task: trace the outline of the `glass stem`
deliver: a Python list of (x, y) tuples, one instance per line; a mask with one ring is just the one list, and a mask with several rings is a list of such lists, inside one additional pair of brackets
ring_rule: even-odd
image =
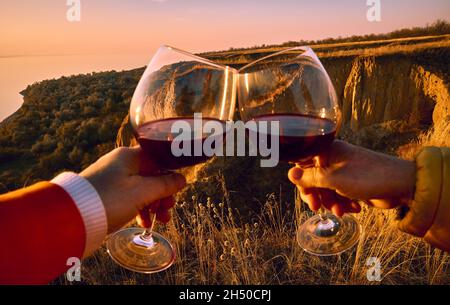
[(156, 221), (156, 213), (151, 213), (150, 211), (150, 215), (151, 223), (150, 227), (146, 228), (144, 231), (141, 236), (143, 240), (148, 240), (152, 239), (152, 235), (153, 229), (155, 225)]
[(325, 215), (325, 211), (323, 207), (321, 206), (318, 211), (318, 214), (320, 218), (322, 221), (326, 220), (327, 217)]
[(318, 211), (318, 215), (319, 215), (321, 221), (324, 222), (328, 219), (327, 218), (325, 215), (325, 210), (322, 203), (323, 202), (322, 199), (322, 195), (320, 191), (319, 194), (319, 198), (321, 205)]

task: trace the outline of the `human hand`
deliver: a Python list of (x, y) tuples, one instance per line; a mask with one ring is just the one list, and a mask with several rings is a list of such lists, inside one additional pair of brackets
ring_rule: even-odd
[[(154, 177), (150, 176), (143, 176), (139, 175), (142, 167), (149, 166), (143, 162), (149, 162), (144, 157), (140, 147), (127, 148), (123, 147), (114, 150), (102, 157), (79, 174), (85, 178), (94, 186), (102, 200), (105, 208), (108, 224), (108, 232), (112, 232), (121, 227), (137, 215), (139, 211), (151, 209), (155, 213), (158, 220), (164, 222), (169, 221), (169, 215), (168, 210), (175, 204), (171, 196), (185, 186), (186, 182), (185, 178), (179, 174), (171, 174)], [(152, 202), (158, 202), (154, 206)]]
[(378, 208), (393, 208), (408, 202), (413, 197), (415, 182), (415, 163), (359, 147), (336, 139), (327, 152), (314, 158), (314, 167), (302, 168), (301, 162), (289, 170), (288, 177), (298, 187), (302, 200), (306, 202), (313, 211), (318, 210), (322, 205), (339, 217), (348, 212), (360, 212), (360, 207), (357, 201), (360, 200)]

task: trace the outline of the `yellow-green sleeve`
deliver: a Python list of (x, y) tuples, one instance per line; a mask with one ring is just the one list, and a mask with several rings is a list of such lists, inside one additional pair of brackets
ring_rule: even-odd
[(409, 210), (405, 216), (399, 223), (399, 228), (403, 231), (416, 236), (422, 237), (430, 244), (445, 251), (450, 252), (450, 148), (426, 147), (420, 152), (416, 158), (416, 181), (414, 198), (409, 206)]

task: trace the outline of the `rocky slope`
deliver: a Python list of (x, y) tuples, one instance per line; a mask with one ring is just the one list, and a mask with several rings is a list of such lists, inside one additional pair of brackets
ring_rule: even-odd
[[(427, 125), (437, 122), (450, 114), (449, 103), (449, 88), (447, 71), (448, 67), (444, 65), (441, 71), (433, 71), (422, 65), (414, 57), (390, 55), (388, 56), (362, 56), (354, 58), (335, 67), (333, 59), (329, 59), (327, 67), (334, 82), (341, 99), (344, 122), (354, 131), (358, 131), (363, 127), (391, 120), (410, 120), (413, 116), (417, 123)], [(449, 56), (448, 51), (445, 56)]]

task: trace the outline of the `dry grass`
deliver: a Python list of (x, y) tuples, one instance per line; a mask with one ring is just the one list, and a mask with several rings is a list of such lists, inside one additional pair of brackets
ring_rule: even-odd
[(443, 119), (427, 131), (420, 134), (415, 141), (406, 145), (400, 147), (397, 152), (399, 156), (405, 159), (413, 160), (418, 153), (422, 147), (431, 146), (450, 147), (450, 118)]
[[(444, 49), (450, 47), (450, 35), (445, 35), (405, 38), (401, 38), (371, 41), (351, 42), (323, 44), (316, 44), (310, 45), (320, 58), (346, 57), (387, 55), (390, 54), (403, 54), (407, 53), (412, 54), (429, 49)], [(240, 66), (247, 64), (256, 59), (287, 48), (281, 46), (279, 47), (261, 48), (244, 50), (207, 53), (201, 54), (204, 56), (220, 63), (224, 64)]]
[[(444, 34), (446, 35), (427, 36), (417, 37), (399, 38), (380, 40), (373, 40), (354, 42), (324, 43), (313, 44), (309, 45), (314, 49), (323, 51), (328, 50), (333, 51), (337, 49), (347, 48), (348, 49), (359, 49), (374, 48), (386, 45), (414, 45), (433, 42), (441, 42), (450, 39), (450, 34)], [(221, 58), (238, 55), (249, 55), (268, 52), (269, 53), (280, 51), (287, 47), (281, 46), (276, 46), (278, 47), (255, 48), (235, 51), (235, 50), (216, 52), (212, 52), (202, 53), (203, 56), (212, 56)]]
[(320, 58), (329, 57), (357, 56), (374, 56), (395, 54), (402, 53), (412, 53), (429, 49), (433, 49), (448, 48), (450, 45), (450, 35), (446, 40), (435, 42), (428, 42), (420, 43), (412, 45), (404, 44), (398, 44), (394, 43), (372, 48), (356, 48), (348, 50), (329, 51), (327, 52), (320, 51), (316, 53)]
[[(225, 203), (199, 202), (194, 196), (190, 202), (177, 203), (172, 220), (167, 226), (156, 229), (162, 233), (175, 245), (177, 253), (177, 262), (168, 270), (156, 275), (143, 275), (127, 271), (114, 264), (102, 248), (92, 257), (84, 261), (83, 270), (83, 279), (91, 284), (337, 284), (450, 284), (450, 256), (442, 251), (432, 248), (421, 240), (407, 235), (396, 229), (394, 211), (382, 211), (365, 207), (357, 217), (363, 229), (363, 233), (358, 244), (351, 250), (334, 257), (318, 257), (305, 253), (298, 245), (295, 238), (297, 227), (311, 214), (299, 201), (295, 208), (289, 209), (282, 206), (274, 195), (270, 195), (258, 215), (251, 219), (243, 219), (236, 210), (232, 210)], [(370, 257), (380, 258), (382, 282), (371, 282), (366, 278), (369, 267), (365, 264)]]

